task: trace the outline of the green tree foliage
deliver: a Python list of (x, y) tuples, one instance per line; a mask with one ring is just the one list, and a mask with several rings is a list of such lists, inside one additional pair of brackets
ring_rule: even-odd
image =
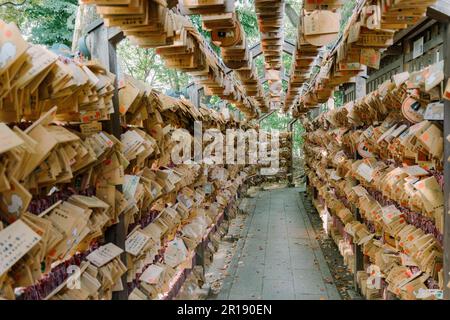
[(78, 0), (28, 0), (23, 6), (6, 6), (0, 7), (0, 18), (8, 22), (15, 22), (28, 39), (27, 40), (31, 42), (50, 46), (57, 43), (61, 43), (70, 47), (72, 39)]
[(342, 32), (347, 22), (351, 16), (356, 5), (356, 0), (347, 0), (342, 8), (341, 15), (340, 28), (341, 32)]
[(343, 106), (344, 102), (344, 95), (343, 91), (335, 91), (334, 94), (335, 107), (339, 107)]
[[(284, 20), (284, 38), (289, 41), (293, 43), (295, 43), (296, 42), (298, 30), (296, 25), (293, 25), (290, 21), (287, 16), (286, 16)], [(286, 3), (290, 4), (292, 8), (296, 11), (297, 15), (299, 14), (302, 3), (302, 0), (286, 0)]]
[(186, 87), (190, 81), (189, 76), (185, 73), (165, 67), (164, 61), (157, 55), (154, 49), (146, 49), (131, 45), (129, 41), (125, 39), (118, 45), (117, 50), (121, 71), (130, 75), (137, 79), (147, 82), (155, 88), (165, 93), (176, 96), (183, 94), (184, 96), (188, 95), (182, 90)]
[[(291, 115), (279, 112), (275, 112), (260, 122), (261, 129), (268, 131), (272, 130), (287, 131), (288, 129), (288, 125), (293, 119)], [(294, 154), (299, 155), (301, 151), (301, 147), (303, 143), (302, 135), (304, 132), (304, 128), (298, 120), (293, 127), (293, 148)]]
[(260, 36), (258, 27), (257, 22), (256, 14), (255, 13), (253, 0), (249, 1), (238, 0), (236, 3), (236, 10), (238, 14), (239, 19), (245, 32), (248, 46), (252, 46), (260, 40)]

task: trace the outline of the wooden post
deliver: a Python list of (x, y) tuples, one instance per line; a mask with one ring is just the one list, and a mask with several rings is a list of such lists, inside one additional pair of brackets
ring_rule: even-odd
[[(449, 214), (450, 204), (450, 164), (448, 160), (450, 155), (450, 144), (446, 138), (450, 135), (450, 101), (444, 99), (444, 231), (443, 248), (444, 252), (443, 257), (444, 279), (444, 299), (449, 300), (450, 298), (450, 289), (448, 285), (450, 281), (450, 218)], [(448, 22), (444, 29), (444, 51), (443, 55), (444, 59), (444, 72), (446, 81), (450, 76), (450, 25)]]
[(200, 106), (200, 91), (203, 90), (203, 89), (193, 82), (189, 84), (188, 84), (187, 88), (189, 96), (189, 100), (193, 103), (195, 107), (199, 108)]
[[(96, 23), (91, 30), (88, 31), (91, 42), (91, 46), (90, 50), (93, 57), (97, 59), (113, 73), (117, 75), (117, 63), (116, 46), (123, 38), (123, 34), (113, 29), (107, 29), (103, 23)], [(120, 136), (122, 132), (120, 121), (118, 89), (117, 76), (114, 84), (115, 88), (113, 98), (114, 113), (110, 115), (110, 121), (104, 123), (106, 131), (112, 134), (120, 140)], [(105, 233), (105, 241), (113, 243), (124, 250), (125, 246), (126, 233), (124, 220), (120, 218), (118, 223), (108, 228)], [(128, 300), (127, 279), (126, 272), (122, 277), (123, 290), (119, 291), (113, 293), (113, 300)], [(121, 256), (122, 261), (126, 266), (126, 255), (124, 252)], [(117, 186), (118, 191), (122, 191), (122, 186)]]
[[(359, 290), (360, 289), (358, 285), (357, 278), (357, 271), (359, 271), (363, 270), (364, 266), (364, 256), (360, 245), (359, 245), (355, 243), (353, 244), (354, 248), (354, 255), (355, 253), (354, 262), (354, 286), (355, 290)], [(352, 211), (356, 220), (361, 222), (361, 218), (359, 210), (355, 205), (352, 205)]]
[(293, 127), (295, 123), (296, 123), (298, 119), (294, 119), (288, 123), (288, 130), (291, 134), (291, 162), (289, 170), (290, 176), (290, 180), (289, 178), (290, 183), (290, 187), (294, 187), (294, 166), (293, 162), (294, 142), (294, 136)]
[(361, 74), (356, 77), (355, 88), (355, 98), (357, 99), (364, 98), (362, 97), (366, 96), (366, 86), (367, 72), (367, 68), (365, 68), (365, 69)]
[[(355, 243), (353, 244), (354, 248), (354, 286), (355, 290), (358, 290), (357, 276), (357, 272), (363, 270), (364, 266), (364, 257), (361, 246)], [(363, 98), (366, 94), (366, 70), (362, 75), (358, 75), (356, 79), (355, 88), (355, 98), (358, 99)], [(361, 217), (359, 211), (359, 209), (352, 205), (353, 213), (356, 220), (361, 222)], [(357, 161), (359, 155), (356, 151), (353, 158)]]

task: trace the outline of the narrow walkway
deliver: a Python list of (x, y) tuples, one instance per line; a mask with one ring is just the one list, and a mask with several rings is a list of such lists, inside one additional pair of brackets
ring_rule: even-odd
[(249, 216), (241, 234), (237, 251), (228, 270), (228, 275), (224, 281), (222, 289), (216, 299), (233, 300), (282, 299), (317, 300), (322, 299), (340, 299), (339, 293), (332, 281), (332, 277), (317, 241), (313, 230), (299, 196), (300, 188), (287, 188), (268, 191), (261, 191), (256, 197), (251, 199)]

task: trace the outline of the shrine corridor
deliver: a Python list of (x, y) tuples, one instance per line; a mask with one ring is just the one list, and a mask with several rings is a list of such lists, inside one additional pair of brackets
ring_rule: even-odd
[(334, 299), (340, 299), (340, 295), (331, 280), (331, 274), (318, 243), (313, 229), (299, 195), (302, 190), (298, 188), (285, 188), (260, 192), (251, 200), (249, 216), (243, 229), (238, 244), (238, 249), (230, 265), (228, 275), (224, 281), (222, 289), (216, 299), (243, 300), (274, 299)]

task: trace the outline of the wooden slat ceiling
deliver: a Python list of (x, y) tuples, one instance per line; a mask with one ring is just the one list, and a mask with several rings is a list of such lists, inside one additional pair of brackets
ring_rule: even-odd
[[(188, 18), (170, 9), (174, 7), (177, 3), (173, 1), (169, 3), (164, 1), (144, 0), (115, 0), (112, 6), (109, 1), (101, 0), (83, 0), (89, 4), (95, 4), (98, 12), (104, 20), (106, 26), (120, 28), (133, 44), (146, 48), (155, 48), (157, 52), (165, 62), (167, 67), (186, 72), (192, 76), (195, 83), (204, 87), (206, 94), (215, 95), (234, 104), (249, 120), (258, 116), (257, 104), (254, 99), (247, 95), (242, 85), (233, 74), (227, 73), (227, 68), (221, 59), (210, 46), (208, 42), (195, 27)], [(218, 2), (222, 12), (225, 8), (223, 0), (211, 0), (216, 7)], [(189, 3), (194, 3), (188, 0), (182, 0)]]
[(201, 16), (203, 29), (211, 32), (213, 43), (221, 48), (221, 54), (224, 64), (229, 68), (233, 70), (243, 89), (246, 95), (254, 99), (254, 102), (259, 108), (264, 113), (268, 111), (269, 104), (256, 70), (254, 63), (251, 58), (247, 42), (245, 33), (236, 13), (234, 5), (234, 0), (218, 0), (198, 1), (184, 0), (179, 2), (180, 9), (181, 13), (187, 15), (198, 14)]
[(337, 0), (335, 1), (331, 0), (325, 1), (305, 0), (301, 9), (300, 19), (299, 20), (295, 54), (294, 55), (292, 61), (290, 73), (290, 78), (283, 106), (283, 111), (286, 112), (292, 108), (302, 90), (304, 84), (310, 79), (313, 66), (319, 53), (320, 47), (315, 44), (311, 44), (305, 37), (303, 32), (305, 23), (304, 18), (305, 14), (309, 14), (318, 9), (336, 10), (340, 8), (344, 1)]
[[(261, 35), (261, 47), (264, 55), (266, 76), (269, 84), (269, 99), (264, 93), (248, 48), (245, 34), (234, 9), (234, 0), (117, 0), (113, 2), (105, 0), (82, 0), (88, 4), (95, 4), (106, 25), (119, 28), (135, 44), (145, 48), (151, 47), (156, 49), (168, 66), (189, 73), (197, 83), (205, 88), (206, 94), (217, 95), (223, 99), (235, 104), (248, 118), (255, 118), (259, 112), (268, 112), (270, 108), (277, 107), (281, 104), (282, 91), (281, 78), (285, 0), (255, 0), (255, 10)], [(305, 35), (301, 17), (288, 88), (284, 101), (284, 110), (292, 109), (298, 114), (329, 98), (335, 86), (345, 82), (358, 73), (359, 67), (354, 70), (342, 69), (343, 64), (349, 63), (349, 57), (359, 56), (362, 50), (370, 50), (378, 52), (390, 45), (390, 33), (385, 30), (402, 30), (415, 23), (427, 10), (444, 19), (448, 17), (450, 0), (433, 1), (429, 0), (384, 0), (378, 10), (374, 10), (381, 1), (369, 0), (360, 0), (343, 34), (327, 54), (321, 65), (321, 73), (311, 80), (311, 69), (321, 45), (310, 41)], [(213, 42), (221, 48), (222, 58), (215, 53), (204, 38), (184, 15), (201, 14), (204, 28), (211, 31)], [(309, 15), (312, 10), (334, 10), (345, 2), (341, 0), (304, 0), (304, 9), (299, 16)], [(374, 45), (367, 43), (378, 37), (389, 37), (384, 44)], [(348, 36), (357, 26), (361, 26), (357, 34), (353, 33), (351, 42)], [(308, 83), (306, 95), (302, 91), (306, 80)], [(361, 63), (352, 60), (353, 65)]]
[(377, 59), (377, 54), (380, 58), (381, 51), (393, 45), (395, 32), (406, 28), (417, 23), (426, 13), (428, 7), (434, 5), (437, 1), (424, 0), (420, 1), (412, 0), (385, 1), (383, 6), (378, 6), (379, 2), (372, 0), (367, 0), (359, 2), (345, 28), (342, 35), (336, 43), (326, 54), (320, 66), (322, 71), (308, 82), (308, 89), (294, 106), (293, 111), (293, 116), (299, 116), (312, 108), (317, 107), (318, 103), (326, 102), (332, 94), (335, 87), (348, 82), (353, 77), (359, 74), (363, 65), (372, 65)]
[(285, 0), (255, 0), (255, 9), (258, 21), (258, 25), (261, 36), (261, 45), (265, 61), (266, 77), (269, 82), (269, 88), (271, 100), (272, 102), (279, 103), (281, 96), (281, 78), (280, 71), (282, 64), (282, 57), (284, 12)]

